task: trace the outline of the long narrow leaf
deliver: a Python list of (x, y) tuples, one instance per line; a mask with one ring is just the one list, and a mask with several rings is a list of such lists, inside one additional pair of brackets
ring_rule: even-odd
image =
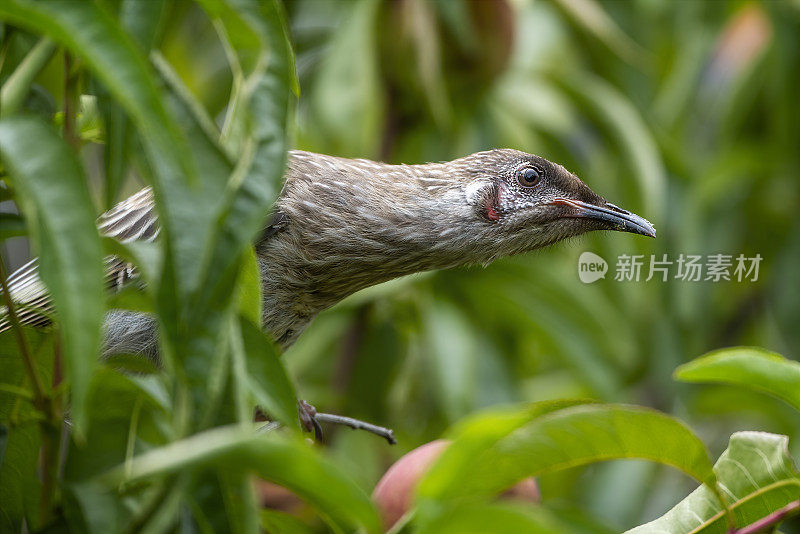
[(523, 532), (530, 534), (556, 534), (565, 532), (566, 525), (561, 524), (547, 513), (544, 509), (522, 505), (504, 504), (470, 503), (455, 506), (438, 512), (430, 518), (424, 517), (417, 523), (420, 527), (414, 531), (423, 534), (481, 534), (489, 532), (496, 534), (515, 534)]
[(565, 400), (536, 403), (522, 409), (518, 407), (492, 410), (474, 415), (457, 424), (448, 435), (454, 441), (453, 445), (447, 448), (419, 484), (418, 493), (421, 497), (440, 498), (448, 496), (458, 486), (460, 478), (472, 470), (472, 466), (479, 456), (503, 439), (535, 418), (551, 412), (586, 402)]
[(0, 240), (4, 240), (13, 237), (25, 235), (27, 230), (24, 217), (15, 213), (0, 213)]
[[(202, 246), (195, 231), (206, 228), (202, 221), (207, 220), (208, 212), (197, 209), (196, 199), (187, 194), (187, 185), (195, 182), (195, 169), (191, 156), (195, 152), (189, 150), (175, 122), (168, 113), (151, 67), (140, 49), (100, 3), (88, 2), (35, 2), (28, 0), (9, 0), (0, 3), (0, 18), (48, 36), (82, 59), (136, 124), (149, 157), (162, 236), (166, 250), (158, 292), (159, 316), (170, 325), (179, 324), (181, 296), (187, 293), (185, 288), (196, 278)], [(164, 328), (166, 345), (165, 360), (177, 350), (178, 328)]]
[[(105, 194), (106, 208), (111, 208), (118, 199), (119, 191), (123, 183), (128, 162), (129, 150), (133, 137), (133, 130), (128, 117), (121, 106), (108, 97), (107, 92), (104, 88), (99, 92), (98, 104), (104, 119), (105, 129), (105, 155), (106, 189)], [(123, 0), (120, 6), (120, 23), (123, 28), (141, 47), (147, 53), (158, 42), (167, 11), (167, 3), (163, 0), (151, 0), (144, 2), (136, 0)]]
[(371, 532), (380, 532), (380, 523), (377, 514), (367, 495), (335, 466), (300, 440), (286, 439), (273, 435), (254, 435), (238, 426), (219, 428), (201, 433), (141, 455), (127, 465), (116, 468), (102, 476), (99, 480), (112, 488), (121, 483), (132, 483), (158, 476), (180, 472), (203, 466), (215, 468), (228, 472), (239, 470), (243, 466), (261, 477), (287, 487), (302, 497), (341, 529), (350, 531), (360, 526)]
[[(703, 443), (681, 422), (667, 415), (643, 408), (620, 405), (578, 405), (542, 414), (533, 409), (528, 423), (518, 427), (509, 425), (507, 434), (479, 454), (473, 456), (469, 465), (457, 473), (450, 472), (446, 484), (439, 484), (436, 492), (427, 493), (425, 486), (420, 486), (420, 495), (424, 497), (436, 495), (454, 497), (474, 495), (489, 495), (504, 490), (525, 477), (606, 460), (626, 458), (646, 459), (675, 467), (715, 489), (715, 478), (710, 459)], [(488, 420), (484, 425), (488, 432), (497, 433)], [(456, 439), (451, 448), (457, 448), (460, 442)]]
[(94, 219), (94, 210), (82, 169), (75, 155), (54, 130), (37, 120), (30, 118), (11, 118), (0, 122), (0, 156), (12, 179), (35, 247), (40, 256), (40, 274), (52, 297), (59, 318), (69, 381), (72, 386), (71, 416), (79, 432), (84, 430), (84, 403), (90, 378), (95, 367), (100, 343), (104, 296), (103, 291), (102, 249)]
[(280, 359), (278, 349), (265, 333), (245, 319), (241, 319), (240, 323), (242, 346), (245, 352), (245, 359), (250, 390), (260, 408), (267, 412), (272, 418), (281, 422), (291, 428), (297, 428), (299, 423), (296, 406), (297, 396), (295, 389)]
[(55, 44), (47, 38), (42, 38), (31, 50), (3, 84), (0, 93), (0, 117), (7, 117), (15, 113), (21, 106), (35, 78), (50, 60), (55, 50)]
[(781, 399), (800, 411), (800, 363), (785, 358), (778, 354), (754, 347), (735, 347), (711, 352), (677, 368), (675, 372), (675, 378), (681, 381), (699, 383), (725, 383), (757, 390)]
[[(734, 514), (736, 526), (742, 528), (800, 498), (800, 479), (793, 460), (787, 451), (788, 437), (760, 432), (738, 432), (731, 437), (729, 446), (716, 463), (714, 469), (720, 484), (730, 502), (730, 507)], [(640, 534), (658, 532), (724, 533), (729, 531), (724, 509), (716, 495), (705, 486), (701, 486), (663, 516), (656, 520), (629, 531), (629, 534)]]
[[(289, 80), (294, 77), (292, 56), (280, 6), (275, 2), (241, 2), (236, 7), (241, 16), (269, 47), (269, 64), (263, 76), (256, 73), (241, 90), (249, 92), (245, 100), (248, 110), (247, 146), (228, 190), (217, 226), (217, 234), (208, 242), (207, 261), (203, 286), (199, 288), (198, 300), (192, 308), (201, 309), (230, 293), (241, 253), (262, 227), (277, 192), (277, 185), (283, 176), (288, 146), (286, 130), (290, 100)], [(246, 50), (251, 55), (256, 50)], [(227, 18), (221, 19), (224, 26)], [(232, 41), (234, 47), (238, 42)]]
[[(153, 137), (153, 145), (162, 144), (164, 154), (182, 148), (176, 130), (169, 119), (160, 99), (153, 77), (144, 57), (108, 13), (92, 2), (33, 2), (29, 0), (7, 0), (0, 5), (0, 18), (47, 35), (66, 46), (84, 60), (137, 121), (140, 127)], [(182, 169), (190, 171), (187, 163)]]
[[(0, 391), (0, 424), (9, 428), (5, 451), (0, 466), (0, 532), (21, 532), (21, 526), (27, 517), (29, 525), (36, 517), (37, 507), (41, 489), (41, 482), (37, 475), (41, 443), (39, 423), (34, 418), (36, 411), (32, 404), (4, 391)], [(17, 387), (25, 383), (25, 369), (14, 340), (14, 332), (6, 331), (0, 334), (0, 383)], [(45, 382), (52, 376), (54, 335), (30, 328), (23, 328), (25, 337), (33, 355), (37, 371)]]

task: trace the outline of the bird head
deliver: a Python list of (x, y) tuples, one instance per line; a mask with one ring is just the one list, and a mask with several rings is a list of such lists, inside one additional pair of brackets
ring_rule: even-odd
[(458, 176), (460, 193), (469, 208), (461, 212), (460, 218), (468, 220), (471, 228), (468, 233), (480, 236), (476, 243), (476, 247), (485, 247), (491, 259), (500, 255), (512, 254), (540, 248), (567, 238), (595, 230), (608, 230), (626, 232), (655, 237), (657, 232), (650, 222), (609, 202), (593, 191), (575, 175), (559, 165), (541, 157), (510, 149), (497, 149), (471, 155), (449, 163), (454, 174)]

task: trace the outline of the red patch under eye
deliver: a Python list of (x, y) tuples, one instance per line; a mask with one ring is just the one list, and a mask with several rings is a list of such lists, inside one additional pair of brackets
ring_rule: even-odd
[(500, 214), (498, 211), (497, 206), (499, 203), (499, 198), (501, 192), (497, 191), (492, 194), (487, 196), (484, 201), (485, 213), (486, 217), (491, 221), (495, 222), (500, 219)]

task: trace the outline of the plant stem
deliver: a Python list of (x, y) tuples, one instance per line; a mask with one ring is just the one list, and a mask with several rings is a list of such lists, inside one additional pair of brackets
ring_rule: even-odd
[(78, 100), (76, 89), (77, 76), (72, 73), (73, 64), (71, 56), (68, 52), (64, 52), (64, 85), (63, 108), (64, 123), (63, 124), (63, 135), (68, 144), (76, 150), (80, 149), (80, 140), (75, 130), (75, 117)]
[(800, 500), (791, 502), (785, 506), (775, 511), (761, 519), (749, 525), (737, 530), (735, 529), (729, 531), (729, 534), (755, 534), (760, 532), (771, 531), (770, 527), (773, 527), (787, 518), (800, 510)]

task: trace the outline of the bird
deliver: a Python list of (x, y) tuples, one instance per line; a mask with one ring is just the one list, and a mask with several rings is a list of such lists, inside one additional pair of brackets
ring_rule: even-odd
[[(319, 313), (361, 289), (412, 273), (478, 264), (486, 266), (498, 258), (539, 249), (587, 232), (601, 230), (628, 232), (656, 238), (656, 230), (650, 222), (605, 200), (566, 168), (545, 158), (513, 149), (492, 149), (445, 162), (418, 164), (391, 164), (362, 159), (351, 159), (297, 150), (288, 151), (283, 187), (273, 206), (264, 206), (266, 225), (254, 243), (262, 281), (263, 327), (283, 350), (289, 348)], [(158, 361), (158, 330), (155, 319), (146, 313), (123, 310), (108, 310), (104, 323), (103, 355), (139, 354)], [(151, 189), (146, 187), (98, 217), (99, 234), (123, 241), (157, 241), (159, 232), (157, 212)], [(22, 323), (41, 327), (51, 322), (51, 302), (39, 276), (36, 258), (13, 273), (8, 280), (9, 294), (20, 305), (19, 314)], [(130, 283), (142, 283), (135, 266), (111, 255), (105, 259), (107, 290), (116, 292)], [(8, 319), (0, 319), (0, 331), (9, 328)]]

